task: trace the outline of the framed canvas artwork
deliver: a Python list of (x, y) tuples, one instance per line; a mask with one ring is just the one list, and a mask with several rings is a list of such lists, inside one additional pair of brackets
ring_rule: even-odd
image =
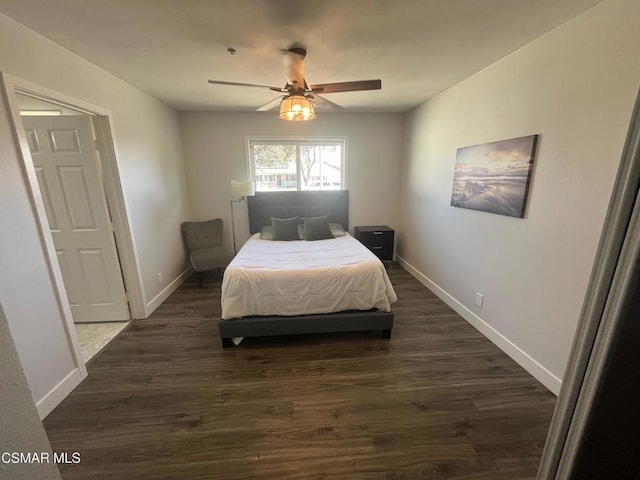
[(538, 134), (460, 148), (457, 151), (451, 199), (451, 206), (522, 218), (523, 219), (538, 138)]

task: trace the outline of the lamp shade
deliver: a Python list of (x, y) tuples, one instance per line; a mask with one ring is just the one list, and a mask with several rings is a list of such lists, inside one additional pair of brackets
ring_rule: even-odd
[(279, 115), (281, 119), (291, 121), (305, 121), (314, 119), (316, 115), (313, 105), (309, 99), (304, 96), (297, 95), (293, 95), (284, 98), (280, 105), (280, 111)]
[(231, 195), (235, 197), (239, 197), (252, 196), (255, 194), (254, 183), (249, 181), (241, 181), (231, 180), (230, 185)]

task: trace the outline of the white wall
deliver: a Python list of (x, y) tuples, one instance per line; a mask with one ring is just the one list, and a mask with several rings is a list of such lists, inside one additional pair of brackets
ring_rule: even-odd
[[(1, 305), (0, 306), (0, 384), (2, 388), (0, 395), (0, 454), (4, 452), (47, 452), (51, 453), (51, 447), (42, 424), (32, 400), (31, 394)], [(56, 465), (52, 463), (8, 464), (0, 462), (0, 477), (4, 480), (29, 480), (33, 479), (50, 480), (60, 480), (60, 475)]]
[[(287, 122), (279, 119), (276, 113), (182, 112), (180, 115), (188, 186), (194, 219), (199, 220), (219, 217), (224, 219), (227, 232), (226, 238), (230, 245), (231, 239), (229, 198), (229, 181), (247, 179), (246, 136), (317, 138), (346, 138), (347, 187), (350, 191), (350, 230), (356, 225), (386, 224), (394, 228), (398, 223), (397, 207), (404, 115), (399, 114), (345, 113), (321, 114), (313, 121), (306, 123)], [(239, 246), (248, 238), (248, 220), (246, 214), (246, 201), (236, 209), (236, 232)]]
[(118, 161), (126, 203), (132, 226), (142, 272), (144, 295), (149, 302), (167, 285), (158, 285), (155, 273), (162, 271), (167, 283), (183, 272), (186, 263), (179, 229), (180, 222), (190, 215), (186, 189), (178, 115), (174, 110), (147, 94), (41, 36), (0, 14), (0, 44), (12, 47), (0, 49), (0, 70), (31, 82), (96, 105), (112, 111)]
[[(179, 229), (180, 223), (190, 215), (186, 189), (178, 115), (169, 107), (92, 64), (0, 14), (0, 70), (30, 82), (111, 111), (117, 158), (130, 222), (137, 251), (146, 305), (155, 306), (154, 299), (186, 269), (186, 262)], [(47, 270), (42, 247), (37, 237), (37, 227), (27, 188), (21, 174), (19, 157), (13, 147), (9, 127), (4, 124), (0, 163), (2, 182), (0, 212), (2, 223), (0, 261), (3, 267), (0, 283), (0, 295), (34, 398), (38, 402), (69, 373), (69, 347), (63, 341), (64, 333), (51, 279)], [(161, 286), (157, 281), (156, 273), (162, 271), (165, 281)], [(0, 114), (5, 118), (8, 113), (3, 105)]]
[[(640, 80), (640, 3), (635, 0), (608, 0), (423, 104), (408, 115), (406, 153), (402, 183), (406, 193), (401, 202), (402, 218), (397, 252), (421, 278), (551, 389), (558, 390), (574, 335)], [(531, 134), (541, 134), (526, 216), (520, 219), (451, 207), (450, 199), (456, 148)], [(486, 295), (483, 309), (474, 306), (475, 291)]]

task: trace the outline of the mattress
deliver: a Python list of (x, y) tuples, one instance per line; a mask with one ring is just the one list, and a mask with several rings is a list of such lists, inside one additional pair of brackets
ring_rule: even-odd
[(225, 270), (222, 286), (222, 319), (230, 319), (248, 316), (287, 316), (328, 313), (350, 310), (368, 310), (374, 308), (388, 313), (397, 297), (382, 262), (356, 239), (348, 235), (331, 239), (315, 241), (279, 241), (261, 240), (256, 233), (248, 240)]

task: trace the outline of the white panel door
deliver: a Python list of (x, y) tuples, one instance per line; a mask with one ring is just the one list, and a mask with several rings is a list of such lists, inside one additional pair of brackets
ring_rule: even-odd
[(89, 116), (28, 116), (22, 118), (25, 128), (58, 259), (75, 323), (128, 320), (130, 316), (113, 234), (98, 165)]

